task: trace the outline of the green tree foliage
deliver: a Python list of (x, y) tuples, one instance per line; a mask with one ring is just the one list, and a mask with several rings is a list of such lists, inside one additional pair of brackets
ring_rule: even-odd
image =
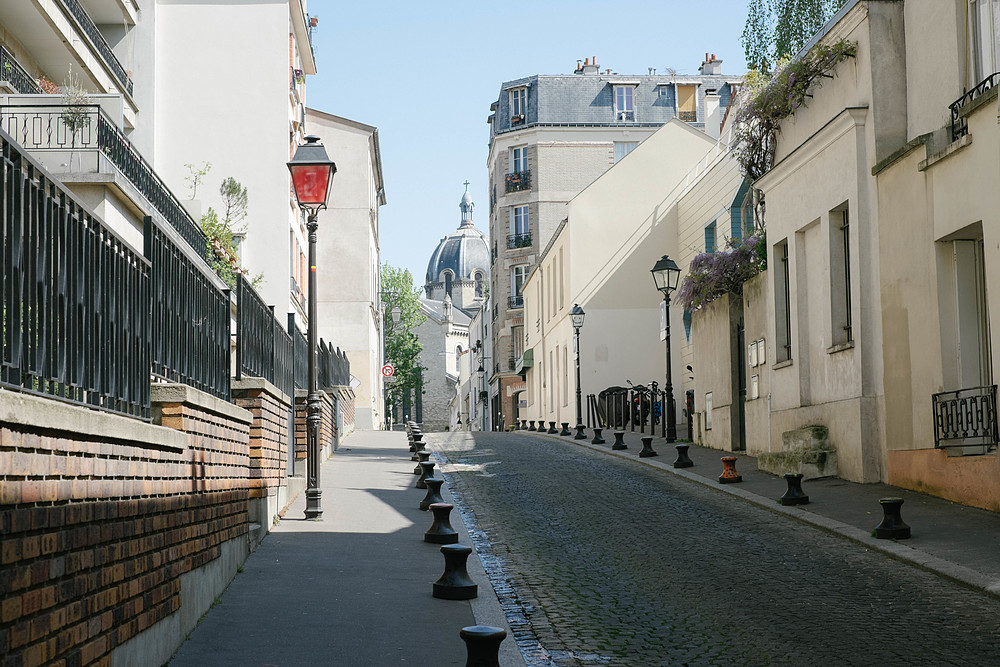
[(423, 348), (414, 330), (426, 320), (420, 310), (420, 289), (414, 287), (412, 276), (408, 270), (400, 269), (385, 263), (381, 266), (381, 278), (385, 351), (385, 361), (393, 365), (395, 381), (386, 384), (387, 406), (400, 402), (403, 396), (414, 390), (420, 390), (421, 367), (419, 356)]
[(845, 0), (749, 0), (746, 24), (741, 39), (749, 68), (767, 72), (782, 58), (794, 56), (843, 4)]
[[(223, 199), (222, 208), (225, 216), (221, 218), (211, 206), (202, 217), (200, 224), (209, 241), (206, 253), (206, 260), (219, 277), (231, 288), (235, 290), (237, 275), (246, 272), (239, 262), (234, 236), (245, 232), (245, 227), (242, 223), (248, 212), (248, 190), (232, 177), (227, 177), (218, 190)], [(249, 280), (255, 288), (262, 282), (263, 276), (258, 275)], [(199, 180), (207, 171), (200, 172)]]

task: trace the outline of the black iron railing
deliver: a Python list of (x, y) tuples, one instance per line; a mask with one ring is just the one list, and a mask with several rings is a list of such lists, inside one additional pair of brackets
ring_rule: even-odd
[(505, 178), (505, 193), (527, 190), (531, 188), (531, 174), (530, 170), (523, 170), (523, 171), (508, 173)]
[(510, 296), (508, 300), (508, 309), (523, 308), (523, 296)]
[(299, 329), (295, 322), (295, 313), (288, 313), (287, 329), (293, 341), (293, 353), (294, 367), (293, 376), (295, 389), (305, 390), (308, 389), (308, 345), (306, 337)]
[(34, 80), (7, 49), (0, 45), (0, 79), (7, 81), (20, 93), (25, 94), (39, 94), (43, 92)]
[(291, 334), (277, 319), (272, 316), (273, 338), (273, 374), (272, 383), (290, 398), (294, 398), (295, 380), (294, 340)]
[(240, 380), (244, 376), (265, 378), (273, 383), (274, 341), (273, 312), (253, 288), (243, 275), (237, 275), (236, 376)]
[(148, 315), (150, 294), (150, 264), (76, 200), (72, 193), (37, 164), (6, 133), (0, 132), (0, 301), (2, 321), (0, 328), (0, 384), (11, 388), (144, 419), (150, 418), (150, 319)]
[(497, 246), (495, 242), (494, 244), (491, 251), (491, 261), (495, 262), (496, 261), (498, 252), (497, 251)]
[(96, 52), (100, 54), (108, 68), (126, 92), (131, 96), (133, 92), (133, 82), (94, 22), (78, 0), (59, 0), (68, 15), (77, 25), (83, 34), (88, 38)]
[(512, 127), (514, 126), (523, 125), (525, 122), (525, 118), (524, 114), (517, 114), (511, 116), (511, 121), (510, 123)]
[(685, 122), (697, 122), (697, 111), (678, 111), (678, 119)]
[(996, 72), (987, 77), (949, 106), (951, 113), (951, 133), (952, 141), (956, 141), (968, 133), (967, 119), (962, 113), (965, 106), (972, 102), (994, 87), (1000, 80), (1000, 72)]
[(631, 122), (635, 120), (635, 116), (634, 111), (618, 111), (616, 114), (616, 122)]
[(336, 386), (349, 386), (351, 382), (350, 377), (350, 363), (345, 352), (340, 351), (339, 347), (335, 349), (329, 344), (320, 339), (317, 352), (318, 362), (318, 381), (320, 388)]
[(56, 105), (0, 105), (0, 120), (3, 128), (22, 146), (33, 151), (59, 151), (67, 153), (67, 163), (70, 170), (74, 170), (74, 158), (79, 162), (78, 169), (86, 171), (99, 170), (99, 160), (88, 158), (86, 169), (83, 165), (83, 156), (104, 155), (178, 233), (204, 258), (206, 252), (207, 240), (198, 223), (192, 218), (165, 184), (114, 123), (98, 105)]
[(206, 264), (192, 259), (181, 246), (173, 242), (150, 216), (144, 219), (144, 253), (152, 268), (150, 320), (153, 333), (150, 355), (151, 373), (160, 378), (186, 384), (228, 401), (231, 397), (230, 378), (230, 290), (220, 289)]
[(997, 385), (992, 385), (939, 393), (932, 395), (932, 405), (934, 421), (935, 446), (939, 448), (976, 445), (992, 447), (998, 445), (997, 400)]
[(531, 232), (518, 234), (508, 235), (507, 240), (507, 248), (512, 249), (530, 247), (532, 242)]

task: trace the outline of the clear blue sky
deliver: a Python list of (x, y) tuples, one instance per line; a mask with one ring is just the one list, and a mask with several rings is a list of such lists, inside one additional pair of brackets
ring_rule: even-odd
[(318, 74), (308, 78), (308, 106), (378, 127), (388, 204), (380, 209), (382, 261), (411, 270), (417, 285), (422, 285), (427, 261), (442, 236), (459, 226), (459, 202), (467, 179), (476, 204), (476, 226), (488, 234), (487, 158), (489, 105), (498, 98), (501, 82), (535, 74), (570, 74), (579, 59), (596, 56), (600, 66), (622, 74), (645, 74), (651, 66), (661, 73), (670, 66), (683, 74), (695, 74), (707, 51), (722, 59), (724, 74), (743, 74), (745, 63), (739, 40), (746, 17), (746, 0), (717, 0), (710, 2), (635, 0), (628, 2), (521, 0), (514, 2), (379, 0), (346, 3), (340, 0), (307, 0), (310, 14), (320, 19), (314, 38)]

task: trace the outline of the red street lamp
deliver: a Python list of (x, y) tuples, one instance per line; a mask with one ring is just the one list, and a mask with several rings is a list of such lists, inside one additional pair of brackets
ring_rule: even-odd
[(319, 211), (325, 209), (337, 166), (329, 158), (318, 136), (305, 136), (306, 143), (298, 146), (292, 160), (286, 163), (290, 172), (297, 204), (307, 215), (309, 275), (308, 282), (308, 346), (309, 350), (307, 412), (307, 481), (305, 518), (319, 521), (322, 517), (320, 481), (319, 442), (321, 401), (318, 386), (317, 341), (317, 311), (316, 247)]

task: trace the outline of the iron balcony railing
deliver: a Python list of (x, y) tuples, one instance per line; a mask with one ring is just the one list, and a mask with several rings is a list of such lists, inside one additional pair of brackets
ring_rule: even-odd
[(227, 401), (231, 399), (230, 368), (230, 291), (218, 287), (218, 279), (211, 275), (207, 264), (193, 260), (181, 245), (175, 244), (150, 216), (144, 218), (144, 254), (152, 267), (150, 321), (153, 333), (150, 352), (151, 374), (157, 377), (186, 384)]
[(939, 448), (965, 446), (982, 446), (995, 447), (998, 443), (997, 400), (997, 385), (990, 385), (939, 393), (932, 395), (932, 404), (934, 423), (935, 446)]
[(320, 339), (317, 352), (318, 362), (318, 381), (321, 388), (350, 385), (350, 363), (345, 353)]
[(66, 154), (66, 163), (70, 170), (95, 171), (101, 167), (97, 156), (104, 156), (178, 232), (203, 258), (206, 254), (207, 240), (199, 225), (190, 215), (156, 173), (114, 123), (98, 105), (8, 105), (0, 106), (0, 124), (21, 145), (31, 151), (58, 151)]
[(1000, 80), (1000, 72), (996, 72), (987, 77), (949, 106), (951, 113), (951, 136), (953, 142), (968, 134), (967, 118), (963, 115), (963, 109), (968, 105), (994, 87)]
[(635, 116), (634, 111), (618, 111), (616, 114), (616, 122), (632, 122), (635, 120)]
[(510, 235), (507, 238), (507, 248), (511, 249), (531, 247), (532, 239), (530, 232)]
[(512, 127), (514, 126), (523, 125), (525, 122), (525, 114), (516, 114), (511, 116), (511, 121), (510, 123)]
[(27, 154), (6, 133), (0, 132), (0, 320), (0, 384), (10, 388), (143, 419), (150, 419), (150, 263), (75, 199), (74, 195)]
[(43, 92), (34, 80), (7, 49), (0, 45), (0, 79), (7, 81), (20, 93), (25, 94), (39, 94)]
[(523, 308), (523, 296), (510, 296), (508, 300), (508, 309), (512, 309)]
[(697, 111), (678, 111), (678, 119), (685, 122), (697, 122)]
[(508, 173), (505, 179), (505, 192), (509, 193), (511, 192), (529, 190), (531, 186), (531, 174), (530, 170), (525, 170), (521, 171)]
[(130, 97), (133, 93), (133, 82), (94, 22), (78, 0), (59, 0), (69, 17), (76, 23), (78, 27), (91, 43), (94, 49), (102, 58), (108, 68)]

